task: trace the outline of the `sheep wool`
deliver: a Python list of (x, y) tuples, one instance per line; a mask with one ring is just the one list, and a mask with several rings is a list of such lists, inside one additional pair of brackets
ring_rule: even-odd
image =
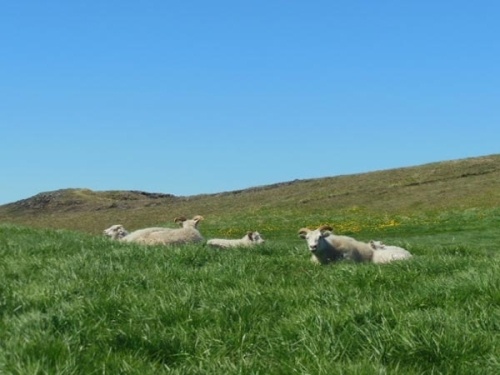
[(240, 239), (221, 239), (217, 238), (208, 240), (206, 244), (213, 247), (222, 248), (248, 247), (250, 247), (263, 243), (265, 242), (259, 232), (255, 231), (248, 231), (244, 237)]

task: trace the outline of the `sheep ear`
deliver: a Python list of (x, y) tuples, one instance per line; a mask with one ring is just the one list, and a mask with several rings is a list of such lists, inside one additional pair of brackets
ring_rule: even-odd
[(306, 228), (301, 228), (298, 232), (300, 238), (305, 239), (306, 235), (310, 232), (310, 229)]
[(252, 239), (253, 241), (253, 233), (255, 233), (251, 231), (247, 231), (247, 235), (251, 241)]
[(332, 234), (332, 230), (333, 230), (330, 226), (326, 225), (324, 225), (318, 228), (318, 229), (320, 232), (322, 237), (326, 237)]
[(197, 215), (193, 217), (193, 220), (197, 222), (202, 221), (200, 220), (204, 220), (204, 219), (201, 215)]
[(187, 218), (182, 216), (183, 217), (176, 217), (174, 220), (175, 223), (181, 223), (187, 220)]
[(333, 228), (331, 226), (327, 225), (323, 225), (318, 228), (321, 232), (326, 231), (331, 231), (329, 232), (333, 231)]

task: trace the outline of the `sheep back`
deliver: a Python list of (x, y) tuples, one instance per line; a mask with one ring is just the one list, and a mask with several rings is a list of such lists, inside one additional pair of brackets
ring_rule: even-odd
[(404, 260), (412, 258), (412, 254), (408, 251), (402, 248), (394, 246), (386, 246), (385, 248), (374, 251), (372, 263), (381, 264), (389, 263), (393, 261)]
[(146, 243), (147, 243), (149, 238), (154, 234), (152, 233), (163, 232), (168, 232), (173, 230), (175, 230), (171, 228), (159, 227), (149, 227), (151, 228), (146, 228), (137, 230), (129, 234), (121, 239), (123, 242)]
[(412, 254), (407, 250), (401, 247), (391, 245), (387, 245), (380, 241), (375, 241), (373, 240), (369, 242), (371, 247), (375, 250), (373, 258), (373, 263), (383, 264), (393, 262), (391, 261), (403, 260), (412, 258)]
[(193, 228), (179, 228), (166, 231), (156, 231), (151, 233), (144, 239), (144, 243), (150, 245), (172, 245), (181, 244), (196, 243), (204, 241), (203, 237), (197, 229)]
[(214, 247), (223, 248), (245, 247), (249, 247), (264, 243), (265, 241), (261, 236), (259, 232), (255, 232), (249, 231), (243, 238), (239, 239), (225, 239), (219, 238), (211, 239), (207, 241), (207, 245)]
[(331, 234), (331, 235), (323, 239), (330, 245), (332, 253), (341, 258), (346, 259), (352, 260), (356, 262), (368, 262), (372, 260), (373, 255), (374, 251), (369, 244), (359, 241), (351, 237), (335, 235)]

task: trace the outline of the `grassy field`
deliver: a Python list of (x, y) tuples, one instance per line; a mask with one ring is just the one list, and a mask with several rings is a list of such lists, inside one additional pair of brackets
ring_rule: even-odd
[[(34, 374), (339, 374), (500, 374), (500, 208), (494, 206), (377, 214), (358, 206), (351, 206), (328, 213), (303, 210), (299, 216), (292, 206), (281, 211), (264, 206), (252, 215), (213, 218), (201, 223), (200, 229), (206, 238), (222, 235), (240, 237), (247, 229), (257, 228), (268, 241), (257, 249), (214, 250), (202, 245), (179, 247), (144, 247), (110, 241), (90, 231), (36, 228), (18, 224), (0, 224), (0, 374)], [(386, 265), (342, 263), (328, 266), (316, 266), (310, 262), (305, 243), (296, 234), (303, 225), (313, 227), (323, 223), (332, 224), (337, 233), (351, 235), (362, 240), (378, 239), (406, 247), (415, 255), (413, 260)]]

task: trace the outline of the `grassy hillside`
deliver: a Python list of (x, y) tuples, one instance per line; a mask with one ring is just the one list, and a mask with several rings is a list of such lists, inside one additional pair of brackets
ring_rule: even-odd
[[(286, 182), (278, 184), (219, 194), (177, 197), (171, 195), (124, 191), (97, 192), (86, 189), (70, 189), (45, 193), (11, 204), (0, 206), (0, 222), (14, 223), (41, 228), (62, 228), (97, 234), (112, 224), (120, 223), (131, 229), (154, 225), (173, 225), (173, 219), (178, 216), (204, 215), (205, 220), (202, 225), (205, 233), (212, 234), (215, 230), (226, 232), (244, 225), (277, 234), (288, 227), (294, 232), (296, 226), (313, 225), (323, 222), (337, 223), (341, 220), (347, 231), (357, 230), (347, 224), (355, 216), (357, 225), (368, 227), (388, 225), (401, 217), (428, 214), (438, 214), (443, 211), (500, 206), (500, 154), (482, 157), (434, 163), (413, 167), (334, 177)], [(360, 222), (360, 212), (364, 213)]]
[[(500, 188), (500, 155), (485, 157), (363, 174), (293, 182), (221, 194), (184, 197), (136, 192), (98, 192), (82, 189), (53, 191), (0, 207), (0, 333), (0, 374), (18, 375), (33, 374), (67, 375), (72, 374), (320, 374), (500, 374)], [(237, 237), (254, 227), (268, 240), (256, 249), (213, 250), (202, 244), (179, 247), (143, 246), (112, 241), (100, 235), (103, 228), (118, 221), (132, 229), (149, 225), (170, 224), (175, 216), (204, 214), (201, 231), (208, 238), (214, 235)], [(311, 264), (305, 242), (297, 237), (299, 227), (332, 224), (337, 233), (350, 234), (361, 240), (375, 239), (405, 247), (415, 256), (412, 260), (387, 265), (342, 263), (325, 266)]]

